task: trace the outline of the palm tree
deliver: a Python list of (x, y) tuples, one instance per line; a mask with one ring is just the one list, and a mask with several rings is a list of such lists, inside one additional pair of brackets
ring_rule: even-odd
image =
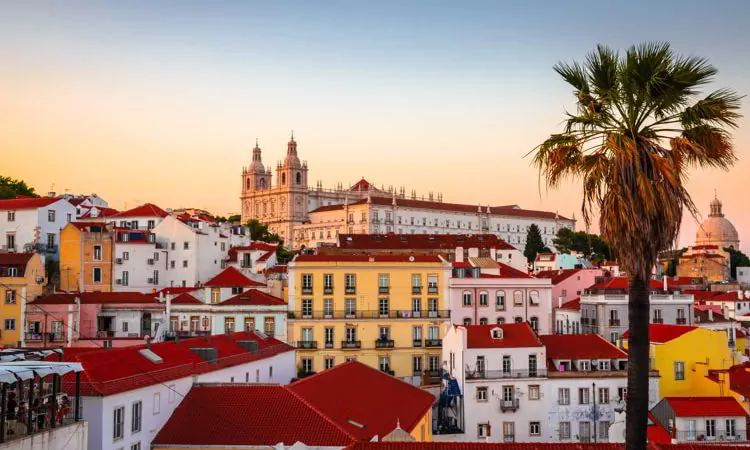
[(573, 88), (576, 99), (576, 112), (567, 114), (563, 132), (552, 135), (533, 151), (533, 162), (549, 188), (554, 188), (567, 179), (581, 179), (583, 189), (582, 210), (587, 229), (594, 214), (599, 212), (599, 225), (602, 236), (613, 248), (621, 265), (630, 276), (628, 383), (626, 430), (626, 449), (645, 449), (648, 408), (649, 342), (648, 334), (649, 310), (648, 279), (658, 253), (671, 247), (680, 228), (683, 208), (696, 216), (697, 211), (684, 183), (692, 167), (715, 167), (727, 170), (737, 160), (728, 130), (737, 126), (741, 96), (729, 89), (721, 89), (699, 98), (699, 88), (710, 82), (718, 71), (703, 58), (676, 55), (667, 43), (645, 43), (629, 48), (623, 55), (601, 44), (588, 55), (584, 63), (557, 63), (553, 69)]

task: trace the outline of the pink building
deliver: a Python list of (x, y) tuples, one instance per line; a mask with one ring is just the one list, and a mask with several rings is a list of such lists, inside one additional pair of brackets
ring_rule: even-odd
[(552, 287), (549, 280), (536, 278), (502, 263), (494, 261), (490, 258), (470, 258), (465, 262), (453, 262), (452, 276), (449, 281), (451, 320), (453, 324), (460, 325), (516, 323), (527, 322), (538, 333), (546, 334), (552, 332)]
[(558, 307), (567, 302), (580, 296), (585, 289), (597, 283), (595, 278), (603, 276), (603, 271), (600, 269), (561, 269), (557, 270), (549, 270), (538, 272), (535, 277), (540, 278), (550, 279), (552, 284), (552, 295), (554, 306)]
[(26, 319), (25, 342), (28, 347), (122, 347), (143, 344), (148, 336), (156, 341), (163, 340), (165, 319), (164, 320), (165, 303), (160, 302), (158, 298), (138, 292), (86, 292), (84, 293), (54, 293), (40, 298), (27, 304), (25, 312)]

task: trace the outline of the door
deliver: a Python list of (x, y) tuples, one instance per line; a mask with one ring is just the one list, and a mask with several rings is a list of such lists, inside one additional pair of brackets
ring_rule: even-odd
[(142, 316), (141, 330), (141, 334), (150, 334), (151, 332), (152, 324), (152, 320), (151, 313), (149, 312), (144, 312)]

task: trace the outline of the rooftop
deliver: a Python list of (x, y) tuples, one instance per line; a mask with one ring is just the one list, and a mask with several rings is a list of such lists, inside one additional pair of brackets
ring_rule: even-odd
[(44, 207), (59, 201), (65, 201), (67, 200), (55, 197), (41, 197), (37, 198), (29, 197), (18, 197), (11, 199), (0, 199), (0, 210), (10, 210), (33, 209)]
[[(356, 442), (347, 447), (346, 450), (625, 450), (625, 444), (609, 443), (498, 443), (475, 442)], [(747, 449), (747, 445), (741, 445), (706, 443), (676, 444), (665, 444), (649, 442), (646, 450), (732, 450)]]
[(669, 404), (677, 417), (701, 417), (740, 416), (744, 417), (749, 416), (740, 403), (733, 397), (666, 397), (662, 400)]
[[(18, 268), (18, 276), (23, 277), (28, 263), (34, 255), (34, 253), (0, 252), (0, 267), (5, 269), (13, 267)], [(0, 277), (6, 276), (6, 270), (2, 270), (0, 273)]]
[(111, 216), (111, 217), (116, 218), (141, 217), (159, 217), (164, 218), (169, 214), (164, 210), (156, 205), (149, 203), (144, 204), (128, 210), (120, 212)]
[(153, 444), (168, 446), (233, 445), (252, 446), (303, 443), (310, 446), (342, 446), (361, 440), (369, 440), (376, 436), (381, 438), (391, 432), (399, 422), (404, 430), (412, 430), (430, 409), (435, 399), (431, 394), (389, 375), (353, 360), (286, 386), (254, 385), (196, 385), (178, 407), (171, 418), (154, 439)]
[(283, 299), (276, 297), (256, 289), (250, 289), (232, 297), (220, 303), (219, 306), (269, 306), (286, 305)]
[(581, 301), (580, 297), (576, 297), (575, 299), (568, 301), (564, 303), (558, 308), (557, 309), (580, 311), (580, 307)]
[(420, 254), (408, 255), (391, 255), (375, 254), (371, 255), (367, 254), (317, 254), (313, 255), (305, 254), (300, 254), (294, 258), (294, 263), (307, 262), (370, 262), (379, 263), (402, 262), (409, 263), (440, 263), (444, 261), (438, 256), (434, 255), (424, 255)]
[(265, 286), (264, 284), (253, 280), (244, 275), (237, 269), (230, 266), (206, 282), (203, 286), (210, 287), (254, 287)]
[(51, 305), (74, 304), (76, 298), (80, 299), (80, 304), (161, 304), (158, 299), (151, 295), (138, 292), (55, 292), (41, 297), (28, 304), (33, 305)]
[[(513, 323), (511, 324), (505, 324), (457, 326), (466, 330), (467, 342), (467, 348), (507, 348), (530, 347), (540, 347), (544, 345), (539, 339), (528, 323)], [(500, 328), (502, 331), (502, 338), (493, 337), (493, 330)]]
[(454, 250), (458, 247), (469, 248), (492, 248), (504, 250), (515, 250), (515, 248), (495, 235), (487, 234), (466, 235), (462, 234), (344, 234), (339, 235), (338, 247), (342, 249), (365, 250), (381, 249), (388, 250)]
[[(651, 343), (665, 343), (675, 339), (685, 334), (698, 328), (694, 326), (682, 325), (656, 324), (649, 324), (649, 337)], [(628, 339), (629, 331), (626, 331), (622, 336), (623, 339)]]
[(178, 295), (170, 301), (172, 305), (203, 305), (204, 303), (189, 293), (186, 292)]
[(552, 284), (555, 285), (565, 280), (585, 269), (576, 268), (578, 269), (570, 269), (548, 270), (537, 272), (535, 276), (538, 278), (546, 278), (550, 279)]
[(570, 360), (593, 359), (627, 359), (627, 353), (615, 346), (607, 340), (596, 334), (573, 334), (561, 335), (553, 334), (538, 336), (546, 348), (547, 358), (551, 360)]

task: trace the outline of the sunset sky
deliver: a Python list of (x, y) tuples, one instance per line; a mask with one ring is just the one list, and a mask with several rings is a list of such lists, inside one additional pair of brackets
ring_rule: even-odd
[[(644, 40), (668, 40), (677, 52), (708, 57), (721, 71), (713, 88), (729, 86), (743, 94), (750, 94), (750, 1), (722, 1), (555, 1), (229, 1), (15, 1), (0, 2), (0, 174), (24, 179), (41, 192), (97, 193), (119, 209), (150, 201), (164, 207), (201, 207), (222, 215), (239, 211), (240, 174), (258, 137), (266, 166), (284, 157), (290, 130), (294, 129), (300, 158), (308, 161), (311, 182), (354, 184), (361, 176), (377, 184), (402, 186), (419, 193), (442, 192), (444, 201), (501, 205), (512, 203), (580, 218), (580, 186), (572, 183), (556, 193), (539, 189), (537, 173), (523, 156), (560, 127), (565, 107), (572, 107), (572, 92), (551, 69), (555, 61), (580, 59), (599, 42), (621, 49)], [(704, 215), (716, 188), (727, 216), (739, 230), (743, 250), (750, 250), (750, 130), (750, 119), (744, 118), (734, 136), (740, 162), (729, 172), (703, 170), (693, 174), (688, 187)], [(697, 224), (687, 219), (680, 240), (692, 244)]]

